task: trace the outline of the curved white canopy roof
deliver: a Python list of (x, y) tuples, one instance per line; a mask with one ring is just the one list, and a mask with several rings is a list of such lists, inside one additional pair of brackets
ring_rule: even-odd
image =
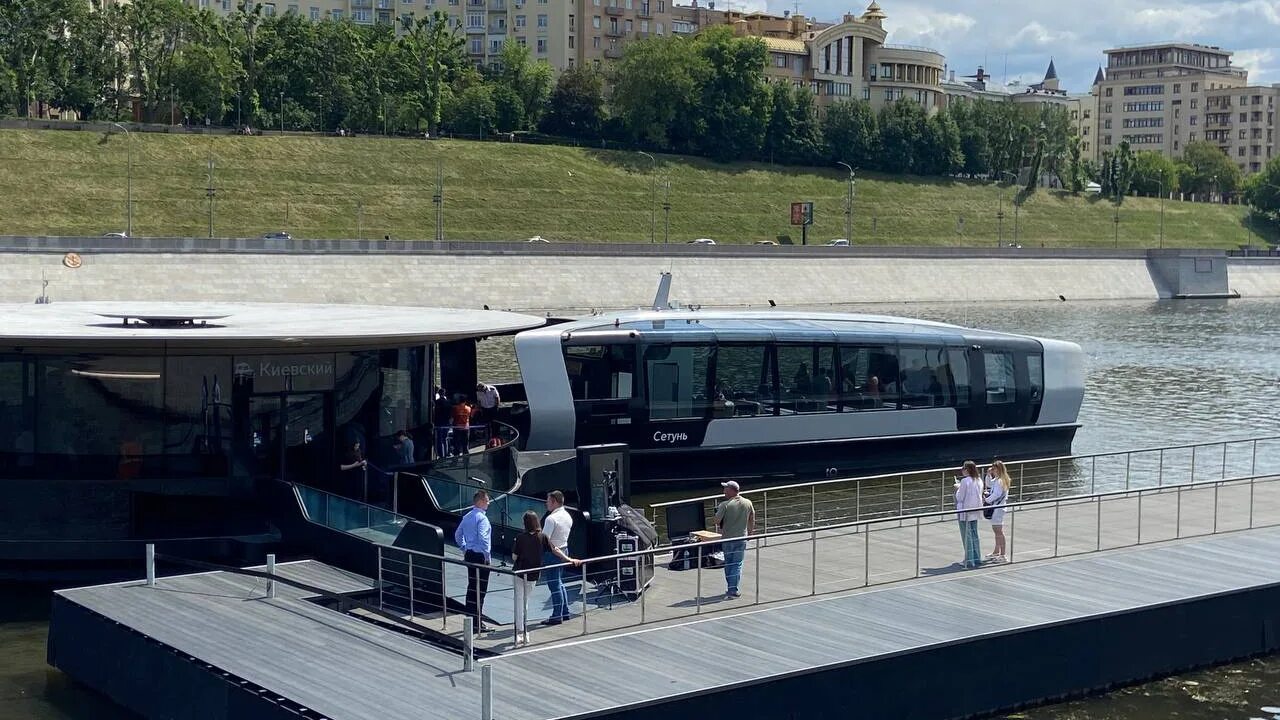
[(189, 347), (284, 347), (339, 346), (362, 347), (411, 345), (501, 334), (541, 326), (546, 321), (541, 317), (498, 311), (391, 306), (265, 303), (86, 302), (63, 302), (47, 304), (0, 304), (0, 342), (11, 345), (148, 346), (158, 344)]

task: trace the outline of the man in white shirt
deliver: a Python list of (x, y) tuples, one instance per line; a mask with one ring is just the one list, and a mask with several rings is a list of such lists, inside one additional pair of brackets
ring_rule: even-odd
[[(563, 493), (557, 490), (547, 494), (546, 499), (547, 514), (543, 521), (543, 531), (552, 546), (567, 554), (567, 547), (573, 522), (572, 516), (565, 510)], [(552, 601), (552, 615), (542, 625), (559, 625), (570, 618), (568, 598), (563, 582), (564, 567), (552, 567), (545, 570), (545, 574)], [(560, 565), (563, 561), (551, 552), (543, 552), (543, 566)]]
[(501, 401), (500, 394), (495, 386), (487, 384), (481, 382), (477, 382), (476, 389), (476, 397), (478, 406), (481, 411), (481, 419), (486, 423), (492, 423), (496, 418), (497, 410)]

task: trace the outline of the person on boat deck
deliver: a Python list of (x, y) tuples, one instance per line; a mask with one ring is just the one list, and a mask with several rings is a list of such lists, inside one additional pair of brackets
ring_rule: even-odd
[(793, 378), (793, 382), (792, 391), (797, 394), (807, 394), (810, 390), (812, 381), (807, 363), (802, 362), (799, 366)]
[(473, 408), (464, 395), (459, 394), (455, 399), (455, 403), (452, 407), (452, 425), (455, 454), (464, 455), (469, 453), (470, 427), (472, 423)]
[(962, 474), (955, 482), (955, 504), (964, 553), (962, 565), (966, 568), (977, 568), (981, 563), (980, 547), (977, 526), (983, 505), (983, 484), (978, 472), (976, 465), (973, 461), (965, 461), (962, 467)]
[(414, 443), (407, 430), (402, 429), (396, 432), (394, 448), (397, 454), (397, 463), (407, 465), (415, 463), (415, 452)]
[(501, 400), (499, 392), (495, 386), (480, 382), (476, 383), (476, 396), (478, 415), (475, 419), (485, 423), (490, 423), (495, 420)]
[(433, 419), (436, 435), (435, 439), (436, 443), (435, 451), (438, 458), (446, 457), (451, 454), (448, 440), (453, 414), (453, 407), (445, 388), (441, 387), (436, 390), (435, 397), (433, 401)]
[(364, 497), (365, 487), (365, 476), (367, 464), (362, 447), (361, 441), (356, 439), (345, 455), (340, 467), (344, 477), (348, 497)]
[[(547, 514), (543, 518), (544, 531), (551, 545), (566, 554), (573, 522), (573, 518), (564, 507), (564, 494), (556, 489), (547, 494), (546, 499)], [(551, 594), (552, 608), (552, 616), (541, 624), (550, 626), (557, 625), (571, 619), (567, 592), (563, 584), (564, 567), (547, 567), (546, 572), (548, 588)], [(560, 561), (555, 552), (543, 552), (543, 566), (559, 565)]]
[(739, 586), (747, 542), (745, 538), (751, 534), (755, 520), (753, 504), (747, 498), (740, 496), (740, 485), (735, 481), (731, 480), (720, 484), (724, 489), (725, 501), (718, 505), (715, 512), (715, 523), (722, 537), (721, 548), (724, 555), (724, 569), (727, 587), (726, 598), (740, 598)]
[(477, 490), (473, 496), (473, 506), (463, 518), (455, 531), (454, 537), (456, 545), (464, 552), (464, 559), (467, 564), (468, 579), (466, 599), (466, 613), (475, 619), (476, 632), (484, 632), (488, 629), (484, 626), (482, 612), (490, 574), (489, 566), (491, 557), (491, 524), (486, 513), (489, 503), (487, 491)]
[(512, 550), (516, 600), (515, 605), (515, 640), (517, 644), (529, 644), (527, 624), (529, 597), (537, 582), (544, 555), (549, 553), (555, 556), (559, 562), (571, 563), (576, 567), (581, 566), (581, 561), (574, 559), (552, 544), (548, 536), (543, 532), (537, 513), (529, 509), (523, 516), (524, 531), (515, 539)]

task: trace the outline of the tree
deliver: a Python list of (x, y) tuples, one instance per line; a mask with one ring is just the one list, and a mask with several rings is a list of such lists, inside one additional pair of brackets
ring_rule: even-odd
[(964, 166), (959, 130), (951, 116), (944, 112), (939, 112), (925, 120), (921, 146), (918, 150), (914, 171), (923, 175), (948, 175), (958, 171)]
[(1113, 160), (1115, 167), (1113, 180), (1114, 184), (1112, 189), (1117, 203), (1123, 202), (1123, 198), (1131, 191), (1134, 178), (1135, 166), (1135, 158), (1130, 145), (1127, 141), (1122, 141), (1119, 146), (1119, 150), (1114, 156)]
[(551, 95), (548, 112), (542, 119), (542, 131), (552, 134), (585, 139), (599, 138), (604, 120), (603, 78), (599, 72), (587, 66), (579, 66), (562, 72)]
[(1074, 194), (1078, 194), (1084, 189), (1087, 170), (1085, 163), (1081, 160), (1081, 139), (1072, 131), (1068, 146), (1068, 175), (1063, 184)]
[(463, 69), (466, 65), (465, 42), (457, 25), (453, 24), (448, 14), (442, 10), (435, 10), (423, 18), (416, 18), (411, 12), (403, 22), (406, 32), (402, 40), (408, 47), (417, 67), (416, 80), (419, 106), (426, 110), (425, 122), (431, 131), (437, 130), (442, 120), (443, 108), (451, 93), (448, 87), (449, 83), (460, 79), (466, 74)]
[(1253, 175), (1245, 184), (1244, 195), (1254, 215), (1268, 220), (1280, 229), (1280, 157), (1270, 160), (1262, 171)]
[(1167, 193), (1176, 191), (1178, 186), (1178, 175), (1177, 168), (1174, 162), (1159, 152), (1151, 151), (1141, 151), (1136, 154), (1134, 161), (1132, 188), (1135, 192), (1145, 195), (1155, 196), (1162, 192)]
[(468, 86), (458, 95), (450, 123), (453, 128), (460, 132), (477, 135), (482, 135), (493, 130), (497, 111), (491, 88), (485, 84), (479, 83)]
[(76, 16), (81, 8), (78, 0), (4, 0), (0, 5), (0, 54), (13, 77), (18, 115), (24, 117), (29, 116), (30, 102), (47, 98), (50, 56), (62, 48), (67, 41), (67, 20)]
[(501, 83), (491, 86), (491, 95), (494, 105), (495, 111), (493, 119), (495, 129), (501, 132), (511, 132), (522, 129), (525, 125), (525, 107), (521, 97), (509, 86)]
[(9, 110), (16, 107), (17, 101), (16, 77), (13, 72), (4, 62), (0, 57), (0, 116), (7, 114)]
[(1237, 165), (1221, 150), (1214, 144), (1204, 141), (1188, 142), (1184, 149), (1182, 162), (1178, 168), (1181, 190), (1199, 195), (1214, 193), (1228, 194), (1238, 190), (1242, 181), (1242, 175)]
[(536, 128), (545, 110), (553, 85), (553, 71), (547, 62), (533, 59), (529, 47), (509, 40), (503, 44), (501, 55), (501, 72), (498, 77), (500, 83), (510, 89), (521, 105), (520, 124), (515, 129)]
[(142, 103), (146, 116), (153, 120), (160, 118), (161, 100), (173, 101), (173, 72), (178, 51), (185, 45), (192, 12), (178, 0), (136, 0), (122, 7), (123, 41), (133, 90)]
[(698, 138), (698, 148), (705, 155), (723, 161), (744, 159), (756, 156), (763, 144), (768, 116), (768, 91), (764, 81), (764, 66), (767, 56), (764, 42), (758, 38), (738, 37), (729, 26), (716, 26), (695, 36), (694, 46), (711, 71), (702, 76), (698, 108), (704, 121), (703, 132)]
[(815, 111), (812, 92), (806, 88), (793, 86), (789, 81), (770, 84), (771, 107), (764, 145), (764, 153), (769, 160), (786, 164), (810, 164), (816, 161), (823, 149), (821, 134)]
[(612, 109), (626, 135), (635, 141), (665, 149), (692, 151), (696, 139), (702, 137), (706, 122), (703, 113), (699, 112), (699, 93), (705, 76), (710, 70), (707, 60), (697, 52), (693, 42), (679, 36), (651, 38), (627, 44), (613, 74)]
[(882, 108), (879, 118), (881, 157), (881, 167), (888, 172), (901, 173), (915, 171), (918, 166), (917, 154), (924, 140), (926, 120), (923, 108), (917, 103), (910, 100), (900, 99)]
[(957, 126), (960, 138), (960, 147), (963, 158), (962, 172), (971, 177), (990, 174), (991, 170), (992, 153), (986, 128), (979, 124), (979, 111), (982, 106), (975, 103), (955, 103), (947, 109)]
[(866, 100), (838, 100), (827, 107), (821, 123), (821, 132), (824, 139), (827, 159), (833, 163), (842, 161), (860, 169), (876, 167), (879, 154), (879, 133), (876, 116)]

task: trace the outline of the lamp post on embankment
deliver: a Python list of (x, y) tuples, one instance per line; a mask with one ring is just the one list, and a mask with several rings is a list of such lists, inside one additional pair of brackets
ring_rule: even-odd
[(854, 204), (855, 171), (851, 165), (842, 161), (837, 161), (837, 164), (848, 170), (848, 192), (845, 211), (846, 220), (845, 231), (845, 238), (849, 243), (853, 243), (852, 234), (852, 223)]
[(132, 219), (132, 178), (133, 156), (134, 152), (132, 136), (129, 130), (123, 124), (113, 121), (110, 125), (120, 128), (126, 135), (128, 146), (127, 192), (126, 207), (126, 235), (131, 238), (133, 237)]
[(638, 151), (639, 154), (648, 158), (652, 162), (651, 173), (651, 216), (650, 239), (651, 244), (655, 242), (656, 228), (656, 185), (657, 181), (656, 168), (656, 159), (649, 153), (642, 151)]

